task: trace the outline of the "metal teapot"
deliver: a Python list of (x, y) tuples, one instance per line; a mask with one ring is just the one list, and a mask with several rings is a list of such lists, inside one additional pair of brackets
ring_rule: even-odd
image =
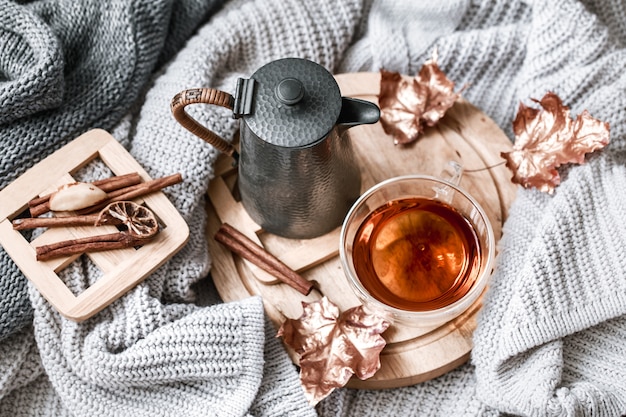
[[(343, 134), (348, 128), (356, 125), (376, 123), (380, 116), (380, 108), (371, 102), (343, 97), (333, 76), (319, 64), (301, 58), (285, 58), (268, 63), (256, 71), (249, 79), (239, 78), (234, 96), (222, 91), (208, 88), (200, 88), (185, 90), (176, 95), (171, 102), (171, 109), (176, 120), (188, 130), (238, 161), (238, 185), (242, 203), (251, 218), (266, 231), (283, 237), (300, 239), (317, 237), (339, 226), (348, 210), (360, 194), (361, 179), (351, 143)], [(233, 110), (234, 118), (240, 118), (240, 153), (229, 143), (199, 123), (184, 111), (185, 106), (197, 103), (215, 104)]]

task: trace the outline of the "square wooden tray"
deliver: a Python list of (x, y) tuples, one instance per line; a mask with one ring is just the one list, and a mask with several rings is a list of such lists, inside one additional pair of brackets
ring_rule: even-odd
[(135, 201), (151, 209), (160, 222), (161, 230), (152, 241), (140, 247), (84, 254), (103, 272), (100, 278), (78, 296), (74, 295), (61, 279), (58, 274), (81, 255), (43, 261), (36, 261), (35, 247), (41, 244), (116, 231), (114, 226), (55, 228), (46, 230), (30, 243), (19, 231), (13, 230), (11, 221), (25, 211), (30, 200), (53, 191), (60, 185), (75, 181), (72, 175), (98, 157), (116, 175), (138, 172), (144, 181), (151, 179), (133, 157), (107, 131), (96, 129), (82, 135), (34, 166), (0, 192), (0, 243), (24, 274), (50, 303), (64, 316), (75, 321), (81, 321), (93, 316), (139, 283), (181, 249), (188, 239), (189, 231), (187, 224), (162, 191), (153, 193)]

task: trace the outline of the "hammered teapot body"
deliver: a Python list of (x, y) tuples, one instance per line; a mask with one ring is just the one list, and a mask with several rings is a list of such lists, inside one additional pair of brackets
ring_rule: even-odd
[[(252, 219), (266, 231), (283, 237), (303, 239), (317, 237), (339, 226), (351, 206), (360, 194), (361, 177), (351, 141), (343, 134), (349, 127), (379, 121), (380, 109), (373, 103), (341, 96), (337, 83), (327, 70), (314, 62), (297, 58), (286, 58), (271, 62), (260, 68), (249, 79), (239, 78), (234, 96), (219, 90), (203, 88), (186, 90), (176, 95), (172, 101), (172, 113), (183, 126), (221, 151), (233, 157), (238, 163), (238, 186), (242, 204)], [(239, 152), (229, 143), (190, 117), (184, 110), (184, 106), (196, 103), (216, 104), (233, 110), (234, 117), (241, 118)]]

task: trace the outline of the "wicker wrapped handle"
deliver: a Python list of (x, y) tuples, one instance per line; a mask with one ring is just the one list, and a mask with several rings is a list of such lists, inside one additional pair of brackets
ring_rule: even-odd
[(193, 118), (184, 110), (187, 105), (201, 103), (218, 105), (233, 110), (234, 106), (234, 97), (230, 94), (219, 90), (208, 88), (196, 88), (184, 90), (175, 95), (171, 102), (171, 110), (175, 119), (185, 128), (205, 141), (212, 145), (220, 151), (238, 160), (238, 154), (234, 146), (201, 124)]

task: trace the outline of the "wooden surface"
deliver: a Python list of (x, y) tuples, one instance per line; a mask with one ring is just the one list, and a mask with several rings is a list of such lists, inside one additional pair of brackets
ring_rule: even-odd
[[(341, 267), (338, 256), (339, 228), (319, 238), (306, 240), (289, 240), (265, 233), (249, 217), (234, 195), (236, 173), (229, 158), (221, 157), (216, 167), (216, 177), (209, 186), (209, 221), (207, 232), (213, 262), (212, 277), (220, 295), (226, 301), (242, 299), (254, 295), (260, 295), (270, 318), (278, 328), (285, 318), (298, 318), (302, 312), (301, 301), (312, 301), (324, 294), (343, 311), (359, 303), (349, 286)], [(466, 171), (460, 185), (479, 201), (487, 213), (497, 240), (501, 235), (501, 227), (510, 204), (514, 199), (516, 187), (510, 182), (511, 173), (501, 164), (500, 152), (510, 150), (511, 142), (494, 122), (472, 105), (460, 100), (434, 128), (430, 128), (416, 143), (406, 146), (394, 146), (392, 138), (385, 134), (380, 124), (360, 126), (350, 129), (349, 134), (362, 170), (362, 191), (387, 178), (405, 174), (421, 174), (438, 175), (448, 161), (453, 160), (462, 164)], [(476, 325), (476, 314), (481, 307), (480, 300), (462, 315), (444, 325), (434, 328), (411, 328), (394, 325), (383, 334), (388, 344), (381, 354), (381, 369), (369, 380), (363, 381), (353, 378), (348, 387), (375, 389), (404, 386), (434, 378), (462, 364), (468, 359), (472, 346), (471, 337)], [(264, 246), (270, 252), (308, 279), (315, 281), (318, 288), (306, 297), (232, 254), (212, 238), (221, 222), (228, 222)], [(337, 79), (343, 95), (377, 102), (380, 78), (378, 73), (338, 74)], [(297, 355), (290, 351), (293, 360), (297, 363)]]
[(57, 274), (81, 255), (42, 261), (36, 261), (35, 247), (44, 244), (87, 236), (104, 234), (118, 231), (114, 226), (49, 228), (30, 243), (19, 231), (13, 230), (11, 220), (27, 209), (28, 201), (37, 196), (48, 194), (61, 185), (75, 181), (71, 175), (96, 158), (100, 158), (116, 176), (137, 171), (144, 181), (151, 179), (147, 173), (111, 135), (102, 130), (91, 130), (76, 139), (30, 169), (0, 192), (0, 243), (22, 271), (27, 278), (31, 280), (44, 297), (64, 316), (75, 321), (82, 321), (94, 315), (144, 279), (180, 249), (186, 243), (189, 233), (187, 224), (165, 195), (161, 192), (153, 193), (135, 201), (145, 205), (153, 211), (159, 220), (162, 230), (148, 243), (137, 249), (131, 248), (85, 254), (102, 272), (102, 276), (92, 285), (80, 294), (74, 295)]

